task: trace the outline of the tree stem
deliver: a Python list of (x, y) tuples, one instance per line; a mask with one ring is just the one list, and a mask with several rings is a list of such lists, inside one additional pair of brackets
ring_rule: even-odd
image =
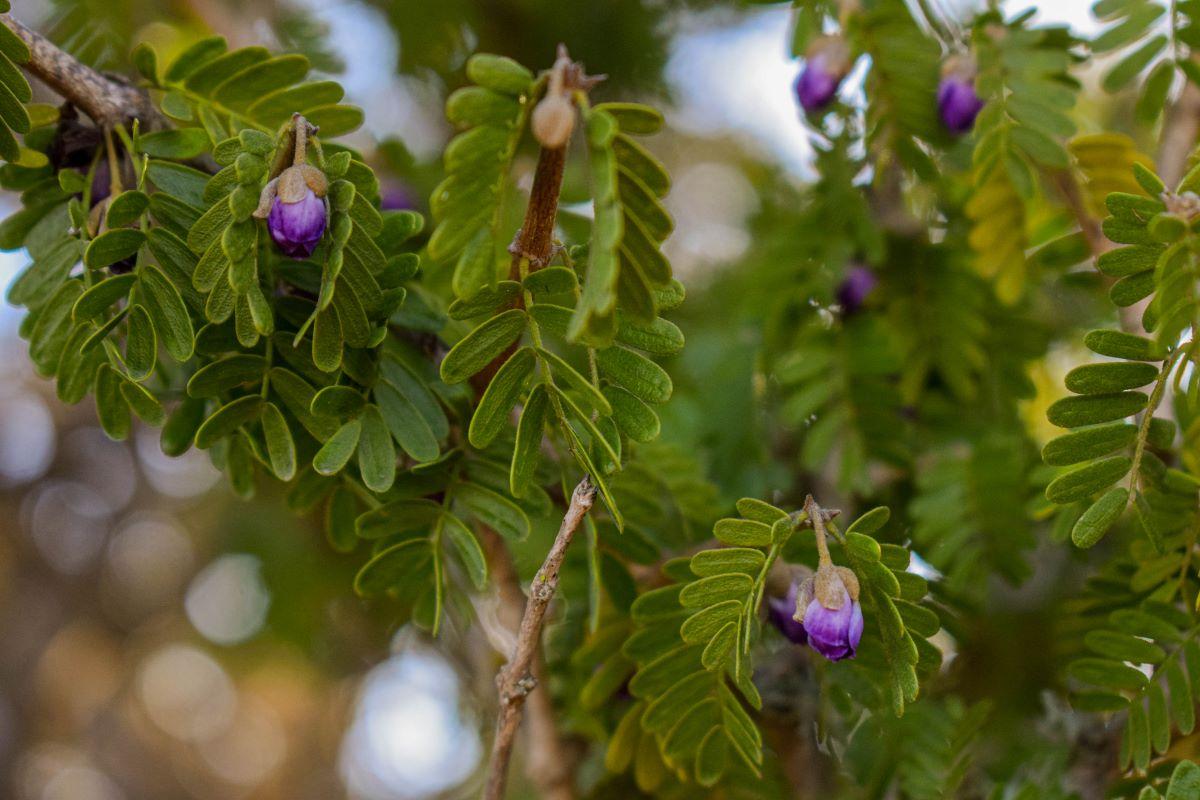
[(99, 126), (109, 128), (138, 118), (143, 129), (162, 127), (163, 119), (146, 94), (138, 88), (107, 77), (59, 48), (43, 36), (29, 28), (9, 14), (0, 14), (0, 21), (22, 40), (30, 49), (30, 61), (21, 66), (74, 106), (82, 110)]
[(522, 258), (527, 258), (531, 272), (544, 267), (553, 253), (553, 234), (565, 164), (566, 146), (556, 148), (541, 148), (536, 168), (529, 202), (522, 227), (510, 248), (513, 257), (510, 269), (510, 279), (519, 280), (519, 266)]
[(513, 655), (497, 676), (499, 707), (490, 766), (483, 796), (485, 800), (502, 800), (515, 739), (527, 697), (536, 685), (534, 674), (543, 623), (551, 600), (557, 588), (559, 573), (569, 545), (576, 531), (595, 501), (596, 488), (586, 475), (575, 488), (570, 503), (553, 544), (531, 585), (529, 596), (521, 622)]

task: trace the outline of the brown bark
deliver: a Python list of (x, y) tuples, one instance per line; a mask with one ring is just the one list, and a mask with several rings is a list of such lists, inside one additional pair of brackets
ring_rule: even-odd
[(101, 127), (108, 127), (138, 119), (143, 130), (161, 127), (163, 120), (146, 93), (135, 87), (103, 75), (62, 50), (47, 39), (8, 14), (0, 14), (0, 21), (21, 39), (30, 49), (30, 61), (21, 66), (74, 106), (82, 110)]
[[(565, 164), (566, 146), (553, 149), (541, 148), (529, 201), (522, 226), (509, 248), (512, 255), (508, 279), (514, 281), (521, 281), (521, 262), (527, 259), (529, 272), (538, 270), (547, 264), (553, 252), (554, 240), (553, 235)], [(472, 385), (481, 395), (500, 368), (517, 349), (515, 342), (472, 378)], [(513, 308), (522, 308), (525, 302), (519, 293), (513, 302)]]
[(529, 202), (522, 227), (510, 248), (513, 257), (510, 268), (510, 280), (520, 280), (520, 264), (522, 259), (528, 259), (530, 272), (546, 266), (553, 252), (553, 234), (565, 164), (566, 146), (552, 149), (542, 148), (539, 155)]
[[(554, 543), (532, 583), (519, 628), (514, 652), (497, 677), (499, 706), (491, 760), (483, 797), (487, 800), (503, 800), (508, 770), (524, 705), (537, 684), (537, 675), (540, 671), (540, 647), (542, 626), (558, 583), (559, 573), (568, 548), (576, 531), (595, 500), (596, 488), (586, 476), (576, 487)], [(571, 778), (567, 759), (544, 752), (532, 762), (543, 766), (546, 796), (568, 799), (571, 795)], [(546, 692), (542, 692), (536, 700), (539, 720), (530, 732), (537, 735), (538, 746), (558, 747), (558, 734), (546, 735), (553, 730), (553, 715)]]

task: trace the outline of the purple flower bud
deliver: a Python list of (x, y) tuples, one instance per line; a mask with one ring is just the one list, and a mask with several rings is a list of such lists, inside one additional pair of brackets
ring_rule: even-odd
[(385, 211), (392, 210), (414, 210), (418, 208), (417, 198), (406, 183), (396, 181), (387, 181), (381, 190), (381, 209)]
[(808, 50), (806, 63), (797, 80), (795, 86), (798, 99), (806, 114), (822, 110), (832, 102), (837, 93), (841, 82), (849, 70), (850, 62), (848, 49), (841, 37), (831, 36), (816, 40)]
[(109, 197), (111, 193), (111, 170), (107, 159), (102, 158), (97, 164), (92, 178), (90, 200), (92, 207)]
[(302, 259), (311, 256), (325, 231), (326, 223), (326, 211), (325, 204), (311, 189), (307, 189), (302, 199), (294, 203), (287, 203), (278, 196), (274, 198), (268, 217), (268, 227), (272, 238), (284, 254), (293, 258)]
[(839, 578), (834, 578), (840, 586), (838, 590), (842, 600), (840, 608), (834, 609), (826, 607), (815, 595), (809, 603), (803, 617), (803, 624), (811, 646), (831, 662), (854, 657), (863, 632), (864, 620), (859, 602), (852, 598)]
[(808, 61), (798, 78), (795, 86), (799, 101), (806, 113), (812, 113), (826, 107), (836, 95), (841, 78), (827, 69), (823, 58), (817, 57)]
[(948, 60), (943, 68), (942, 76), (937, 95), (939, 113), (943, 123), (953, 134), (964, 134), (973, 127), (976, 117), (985, 104), (974, 89), (975, 66), (969, 58), (960, 56)]
[(836, 298), (843, 311), (844, 315), (848, 316), (857, 312), (878, 283), (878, 279), (872, 270), (863, 264), (853, 264), (836, 290)]
[(768, 618), (780, 631), (787, 639), (796, 644), (807, 644), (808, 638), (803, 624), (794, 619), (799, 595), (800, 586), (799, 581), (792, 581), (785, 597), (768, 597)]

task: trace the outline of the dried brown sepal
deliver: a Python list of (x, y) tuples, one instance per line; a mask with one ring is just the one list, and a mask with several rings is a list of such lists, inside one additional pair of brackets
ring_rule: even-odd
[(272, 178), (264, 187), (260, 195), (259, 203), (252, 216), (259, 219), (266, 219), (269, 215), (274, 200), (278, 191), (279, 178)]
[(830, 610), (839, 610), (848, 601), (848, 590), (837, 567), (830, 565), (824, 565), (817, 571), (814, 581), (814, 595), (823, 607)]
[(803, 581), (800, 586), (797, 596), (797, 605), (792, 619), (798, 622), (803, 623), (806, 611), (814, 596), (814, 587), (815, 579), (811, 577)]

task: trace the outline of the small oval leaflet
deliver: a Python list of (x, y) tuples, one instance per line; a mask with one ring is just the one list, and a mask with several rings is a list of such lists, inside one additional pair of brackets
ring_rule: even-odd
[(83, 259), (86, 266), (96, 269), (108, 266), (134, 255), (145, 241), (146, 237), (140, 230), (124, 228), (104, 232), (92, 240), (85, 249)]
[(1122, 514), (1128, 503), (1129, 491), (1127, 487), (1113, 487), (1085, 511), (1076, 522), (1072, 529), (1071, 535), (1073, 543), (1080, 548), (1089, 548), (1098, 543)]
[(245, 424), (257, 418), (261, 412), (264, 402), (260, 396), (254, 395), (236, 399), (220, 408), (205, 420), (196, 432), (195, 443), (198, 448), (207, 449)]
[(1081, 467), (1075, 468), (1058, 476), (1046, 487), (1046, 497), (1054, 503), (1063, 504), (1084, 499), (1109, 486), (1126, 475), (1132, 464), (1132, 458), (1124, 456), (1103, 459)]
[(760, 522), (749, 520), (727, 518), (718, 521), (714, 527), (714, 534), (719, 541), (732, 546), (751, 547), (768, 547), (771, 543), (771, 527)]
[(507, 359), (500, 367), (488, 385), (470, 421), (468, 437), (472, 445), (481, 449), (486, 448), (505, 427), (509, 413), (519, 400), (534, 369), (535, 361), (533, 349), (523, 347)]
[(1059, 427), (1067, 428), (1112, 421), (1125, 418), (1142, 410), (1146, 405), (1148, 399), (1146, 394), (1141, 392), (1128, 391), (1118, 393), (1074, 396), (1061, 399), (1052, 404), (1047, 411), (1047, 416), (1051, 423)]
[(359, 420), (353, 419), (342, 425), (318, 451), (313, 459), (313, 467), (320, 475), (332, 475), (337, 473), (346, 465), (358, 446), (362, 426)]
[(462, 382), (482, 369), (517, 339), (525, 329), (527, 318), (524, 312), (518, 309), (510, 309), (483, 323), (455, 345), (443, 360), (440, 369), (442, 380), (451, 384)]
[(360, 570), (355, 579), (354, 586), (357, 593), (365, 596), (383, 592), (407, 580), (420, 580), (418, 575), (427, 569), (432, 558), (429, 539), (421, 538), (399, 543), (381, 552), (373, 558)]
[(1129, 360), (1158, 361), (1164, 357), (1157, 344), (1150, 339), (1125, 332), (1109, 330), (1094, 330), (1085, 335), (1084, 345), (1097, 354)]
[(1079, 429), (1052, 439), (1043, 447), (1042, 456), (1044, 461), (1053, 466), (1067, 466), (1107, 455), (1134, 442), (1138, 427), (1130, 423), (1118, 422)]
[(195, 372), (187, 383), (187, 392), (189, 396), (196, 398), (216, 397), (238, 386), (262, 380), (267, 368), (266, 360), (261, 356), (253, 354), (237, 354), (205, 365)]
[(528, 90), (533, 79), (533, 74), (526, 68), (510, 58), (482, 53), (471, 56), (468, 60), (466, 66), (467, 77), (475, 84), (509, 95), (519, 95)]
[(750, 576), (742, 573), (729, 573), (702, 578), (686, 585), (680, 594), (679, 601), (685, 607), (706, 607), (727, 600), (744, 600), (753, 587), (753, 581)]
[(1079, 394), (1093, 394), (1112, 393), (1142, 387), (1154, 381), (1158, 374), (1158, 370), (1153, 364), (1141, 362), (1090, 364), (1074, 368), (1067, 375), (1064, 382), (1069, 391)]

